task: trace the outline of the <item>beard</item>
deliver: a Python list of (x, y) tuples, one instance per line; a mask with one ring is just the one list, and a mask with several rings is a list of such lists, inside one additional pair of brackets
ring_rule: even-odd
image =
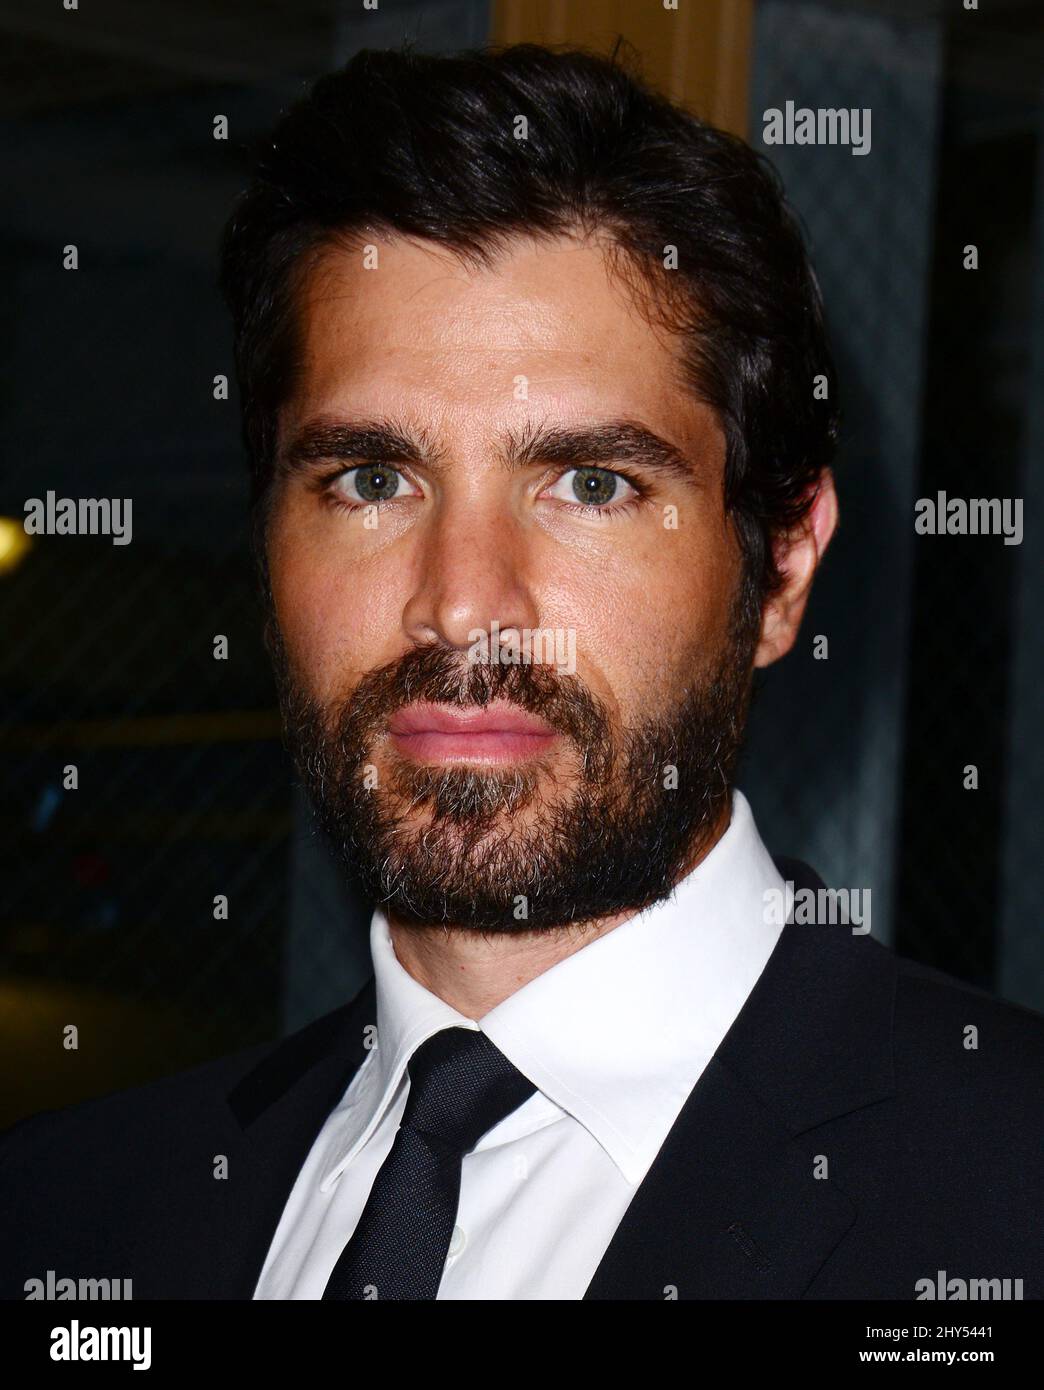
[[(574, 674), (564, 675), (548, 664), (469, 663), (466, 652), (435, 646), (414, 647), (395, 661), (366, 673), (348, 698), (325, 705), (313, 698), (293, 669), (273, 609), (269, 607), (266, 640), (273, 662), (287, 747), (325, 834), (350, 877), (399, 925), (419, 928), (441, 926), (487, 933), (528, 932), (570, 927), (650, 905), (667, 897), (689, 863), (714, 841), (727, 809), (750, 696), (753, 657), (760, 623), (760, 605), (746, 581), (734, 605), (724, 649), (710, 656), (696, 647), (690, 654), (691, 682), (670, 693), (666, 713), (616, 729), (608, 707)], [(541, 718), (559, 734), (569, 757), (534, 759), (512, 765), (424, 765), (399, 755), (386, 737), (389, 718), (414, 700), (480, 708), (499, 698)]]

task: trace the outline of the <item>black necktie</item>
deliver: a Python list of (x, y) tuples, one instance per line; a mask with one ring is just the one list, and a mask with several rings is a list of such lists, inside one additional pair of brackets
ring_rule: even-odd
[(458, 1208), (462, 1159), (492, 1127), (521, 1105), (536, 1089), (482, 1032), (453, 1026), (432, 1036), (416, 1050), (408, 1066), (410, 1085), (403, 1117), (392, 1147), (378, 1173), (357, 1226), (331, 1273), (322, 1299), (435, 1300), (441, 1279)]

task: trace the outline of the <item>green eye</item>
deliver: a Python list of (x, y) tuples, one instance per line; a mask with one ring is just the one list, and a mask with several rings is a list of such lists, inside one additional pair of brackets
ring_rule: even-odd
[(387, 466), (372, 465), (359, 467), (351, 471), (351, 478), (359, 497), (366, 502), (377, 502), (391, 500), (395, 496), (402, 477), (396, 470)]
[(577, 499), (585, 505), (601, 505), (612, 501), (616, 495), (619, 479), (617, 475), (607, 470), (589, 467), (575, 469), (571, 487)]

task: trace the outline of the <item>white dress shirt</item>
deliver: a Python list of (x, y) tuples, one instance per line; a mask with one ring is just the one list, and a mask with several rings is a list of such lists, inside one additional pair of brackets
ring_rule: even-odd
[(378, 1171), (389, 1152), (406, 1103), (408, 1059), (427, 1038), (450, 1025), (482, 1030), (538, 1090), (485, 1135), (463, 1161), (458, 1215), (438, 1294), (439, 1299), (582, 1299), (614, 1233), (689, 1095), (752, 990), (780, 936), (779, 913), (766, 912), (766, 891), (790, 894), (759, 836), (745, 796), (735, 791), (729, 828), (704, 860), (663, 900), (576, 951), (521, 988), (477, 1021), (465, 1018), (411, 977), (395, 956), (386, 918), (380, 909), (372, 917), (371, 942), (377, 989), (377, 1041), (318, 1135), (289, 1196), (255, 1290), (254, 1299), (318, 1299), (361, 1213)]

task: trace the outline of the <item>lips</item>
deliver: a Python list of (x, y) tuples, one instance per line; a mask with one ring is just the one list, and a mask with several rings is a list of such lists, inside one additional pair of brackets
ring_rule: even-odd
[(398, 751), (420, 761), (493, 763), (515, 761), (545, 752), (557, 737), (555, 730), (536, 716), (506, 702), (496, 702), (491, 705), (471, 710), (427, 703), (415, 703), (398, 711), (389, 719), (388, 732)]

